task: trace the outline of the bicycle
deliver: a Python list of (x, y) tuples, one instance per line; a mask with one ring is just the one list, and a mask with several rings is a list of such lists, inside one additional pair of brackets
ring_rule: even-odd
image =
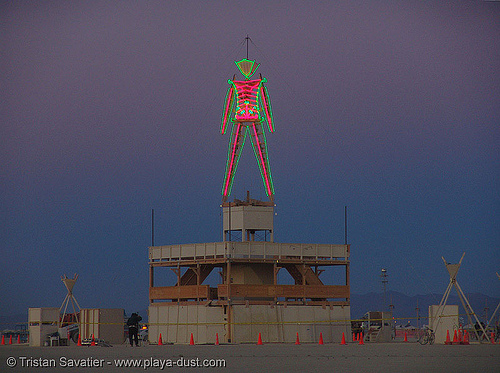
[(431, 345), (434, 343), (435, 339), (435, 334), (433, 330), (427, 327), (422, 336), (421, 335), (418, 341), (421, 345), (424, 345), (428, 343)]

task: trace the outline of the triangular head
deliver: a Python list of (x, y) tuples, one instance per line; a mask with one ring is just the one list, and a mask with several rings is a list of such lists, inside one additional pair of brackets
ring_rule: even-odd
[(261, 64), (258, 64), (254, 61), (246, 59), (243, 59), (239, 61), (235, 61), (235, 63), (242, 74), (248, 79), (252, 76), (260, 65)]

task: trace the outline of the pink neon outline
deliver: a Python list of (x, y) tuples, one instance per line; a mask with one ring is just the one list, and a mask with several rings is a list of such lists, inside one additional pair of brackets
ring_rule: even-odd
[(230, 181), (231, 178), (230, 177), (234, 160), (235, 154), (235, 150), (237, 143), (239, 132), (242, 126), (243, 125), (239, 124), (238, 125), (237, 131), (235, 137), (235, 142), (233, 148), (231, 162), (228, 171), (226, 175), (227, 181), (226, 179), (226, 184), (224, 192), (224, 196), (228, 195), (227, 194), (228, 188)]
[[(259, 114), (257, 109), (258, 101), (259, 87), (261, 83), (260, 79), (256, 80), (248, 81), (233, 81), (234, 86), (237, 93), (237, 98), (235, 119), (239, 120), (250, 121), (259, 120)], [(243, 110), (246, 112), (242, 115), (238, 114), (239, 110)], [(255, 110), (255, 114), (247, 113), (251, 109)], [(244, 102), (246, 101), (250, 102), (247, 104)]]
[(221, 132), (223, 134), (225, 134), (225, 130), (229, 113), (229, 109), (230, 105), (232, 102), (233, 93), (233, 89), (234, 88), (230, 87), (227, 101), (225, 111), (223, 120), (223, 124)]
[(271, 115), (269, 111), (269, 107), (267, 101), (267, 97), (265, 93), (265, 87), (262, 85), (260, 90), (261, 92), (262, 101), (264, 105), (264, 108), (266, 116), (266, 120), (268, 124), (270, 132), (272, 133), (274, 132), (274, 128)]
[(266, 170), (266, 166), (265, 162), (263, 158), (262, 152), (260, 146), (260, 144), (256, 130), (255, 123), (253, 123), (253, 127), (255, 135), (256, 143), (257, 146), (259, 150), (259, 154), (262, 162), (262, 169), (263, 169), (266, 182), (266, 186), (268, 190), (268, 195), (270, 196), (273, 194), (270, 187), (268, 177)]

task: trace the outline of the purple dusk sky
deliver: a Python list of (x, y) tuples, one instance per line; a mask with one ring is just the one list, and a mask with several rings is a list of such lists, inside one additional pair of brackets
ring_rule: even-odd
[[(267, 135), (276, 196), (275, 240), (281, 242), (344, 243), (344, 206), (349, 206), (349, 242), (351, 246), (351, 292), (359, 294), (381, 290), (380, 269), (388, 269), (389, 289), (409, 294), (444, 293), (449, 278), (440, 256), (454, 263), (466, 252), (459, 278), (463, 290), (500, 298), (500, 284), (494, 272), (500, 272), (500, 2), (385, 1), (337, 2), (273, 1), (77, 1), (1, 2), (0, 7), (0, 238), (0, 315), (24, 313), (28, 307), (60, 306), (66, 292), (59, 276), (80, 274), (74, 293), (82, 307), (118, 307), (133, 311), (148, 307), (148, 246), (151, 242), (151, 208), (156, 210), (156, 244), (221, 241), (220, 201), (229, 135), (221, 136), (219, 128), (228, 79), (238, 72), (233, 62), (245, 57), (244, 36), (250, 35), (249, 57), (261, 63), (258, 71), (267, 79), (277, 132)], [(266, 197), (249, 142), (244, 150), (231, 197), (244, 198), (247, 189), (256, 199)]]

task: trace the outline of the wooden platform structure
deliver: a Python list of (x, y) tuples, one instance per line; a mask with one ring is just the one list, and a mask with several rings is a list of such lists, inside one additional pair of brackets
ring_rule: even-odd
[[(196, 302), (209, 301), (215, 304), (241, 303), (268, 304), (281, 301), (305, 304), (338, 305), (349, 305), (350, 292), (349, 281), (349, 245), (309, 244), (294, 244), (248, 241), (250, 242), (224, 242), (159, 246), (149, 247), (150, 285), (149, 296), (151, 304), (158, 301), (177, 302)], [(345, 276), (342, 280), (343, 285), (325, 285), (320, 275), (328, 266), (341, 266), (345, 268)], [(169, 268), (176, 274), (177, 280), (174, 286), (154, 286), (155, 271), (160, 268)], [(202, 284), (208, 276), (216, 267), (221, 271), (223, 282), (215, 287)], [(253, 272), (253, 283), (235, 283), (234, 272), (240, 274), (246, 270)], [(286, 270), (294, 280), (295, 284), (278, 284), (278, 274), (279, 270)], [(341, 279), (332, 279), (333, 283)]]
[[(226, 202), (223, 206), (223, 230), (224, 242), (155, 246), (149, 247), (149, 287), (150, 315), (159, 326), (151, 331), (153, 336), (165, 326), (162, 336), (169, 335), (168, 326), (184, 324), (187, 330), (192, 323), (188, 320), (180, 321), (180, 313), (196, 313), (192, 318), (197, 325), (204, 324), (209, 316), (214, 324), (223, 324), (223, 329), (216, 329), (225, 342), (245, 342), (248, 334), (243, 325), (259, 320), (263, 323), (279, 323), (282, 318), (298, 324), (302, 321), (328, 323), (332, 319), (349, 320), (350, 313), (349, 245), (290, 243), (273, 243), (273, 226), (274, 206), (268, 202), (253, 200), (248, 197), (245, 201)], [(171, 271), (175, 273), (176, 281), (169, 286), (157, 285), (167, 277), (162, 271)], [(188, 337), (179, 337), (179, 333), (187, 335), (176, 327), (174, 336), (168, 340), (181, 343)], [(278, 341), (285, 341), (288, 333), (271, 331)], [(217, 281), (205, 281), (213, 271), (218, 272)], [(157, 307), (182, 307), (182, 311), (161, 310)], [(281, 271), (286, 271), (290, 276), (278, 276)], [(287, 283), (280, 283), (280, 278), (288, 277)], [(271, 241), (258, 241), (259, 236)], [(234, 310), (241, 305), (247, 310)], [(200, 305), (211, 309), (199, 309)], [(241, 241), (232, 239), (241, 236)], [(294, 311), (285, 309), (293, 306)], [(280, 311), (270, 312), (278, 307)], [(341, 306), (341, 312), (334, 311)], [(232, 336), (239, 333), (239, 339)]]

